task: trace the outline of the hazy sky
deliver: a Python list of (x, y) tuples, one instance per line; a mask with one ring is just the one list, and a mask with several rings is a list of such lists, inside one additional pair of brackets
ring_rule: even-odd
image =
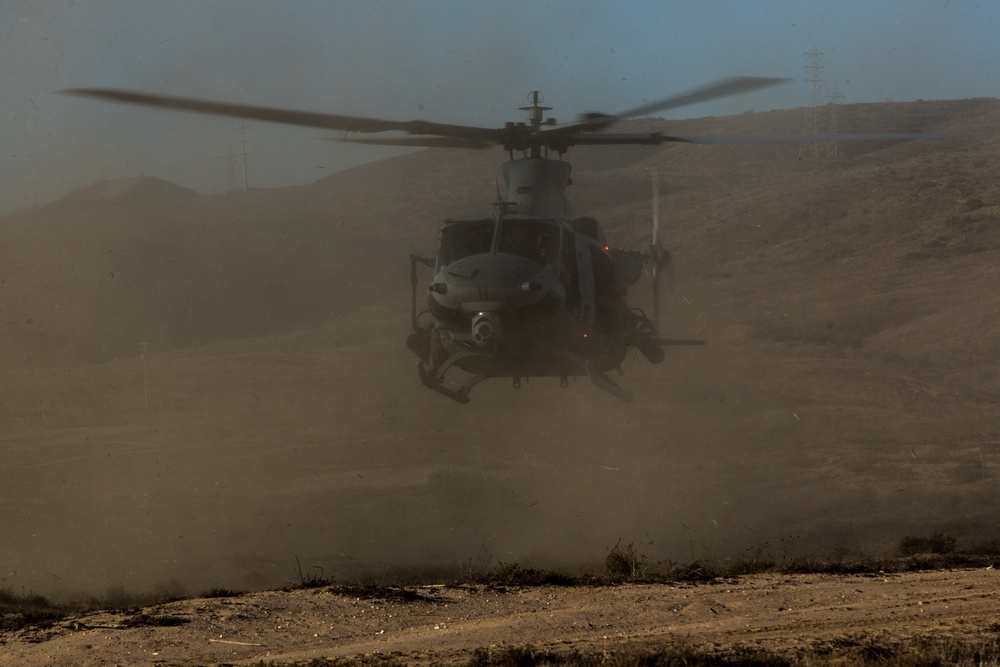
[[(805, 53), (814, 46), (824, 53), (826, 90), (837, 88), (846, 103), (883, 100), (948, 99), (998, 96), (996, 68), (1000, 65), (1000, 5), (993, 0), (655, 0), (643, 2), (413, 0), (409, 2), (368, 0), (0, 0), (0, 114), (4, 151), (0, 181), (0, 213), (48, 202), (99, 179), (145, 174), (165, 178), (207, 194), (227, 189), (227, 153), (239, 149), (239, 121), (118, 105), (52, 94), (67, 87), (114, 87), (402, 120), (421, 119), (498, 127), (508, 120), (520, 121), (529, 90), (540, 89), (559, 120), (569, 120), (584, 111), (614, 112), (732, 75), (793, 77), (795, 82), (781, 88), (679, 110), (673, 117), (692, 117), (806, 105)], [(323, 142), (324, 131), (254, 123), (248, 126), (251, 186), (305, 184), (346, 166), (394, 154), (388, 149)]]

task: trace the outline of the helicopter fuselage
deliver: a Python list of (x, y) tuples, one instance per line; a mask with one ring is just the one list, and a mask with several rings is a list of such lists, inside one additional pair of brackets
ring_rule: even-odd
[[(641, 274), (641, 263), (631, 255), (607, 247), (601, 225), (592, 218), (574, 218), (564, 212), (553, 210), (554, 192), (561, 194), (568, 183), (569, 164), (550, 160), (525, 160), (506, 163), (504, 171), (512, 197), (520, 195), (521, 201), (498, 202), (489, 218), (446, 221), (439, 230), (439, 247), (426, 302), (433, 323), (417, 327), (410, 346), (423, 360), (421, 376), (427, 386), (462, 401), (473, 384), (488, 377), (512, 377), (517, 385), (522, 377), (567, 377), (589, 375), (612, 392), (627, 395), (602, 374), (620, 364), (633, 340), (637, 317), (624, 302), (627, 289)], [(444, 375), (454, 365), (474, 378), (457, 392), (443, 388)], [(534, 188), (541, 173), (548, 182), (540, 191)], [(533, 212), (519, 212), (526, 203)]]
[[(568, 340), (581, 326), (570, 307), (580, 301), (564, 253), (576, 257), (575, 237), (561, 221), (551, 218), (505, 214), (501, 211), (484, 220), (448, 221), (440, 228), (440, 245), (433, 281), (429, 287), (428, 308), (434, 320), (437, 345), (450, 353), (462, 348), (481, 353), (495, 360), (491, 375), (508, 375), (513, 373), (506, 362), (516, 359), (535, 358), (540, 350), (555, 351), (557, 341)], [(485, 365), (481, 358), (475, 365)]]

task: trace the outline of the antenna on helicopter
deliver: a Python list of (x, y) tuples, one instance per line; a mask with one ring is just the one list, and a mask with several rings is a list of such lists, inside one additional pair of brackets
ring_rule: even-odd
[(494, 209), (499, 209), (501, 213), (505, 214), (509, 212), (516, 212), (517, 202), (512, 202), (504, 200), (500, 186), (499, 178), (495, 181), (497, 193), (497, 198), (494, 204)]
[(660, 183), (659, 172), (655, 167), (651, 167), (652, 203), (653, 210), (652, 219), (652, 234), (650, 252), (652, 272), (653, 306), (653, 324), (658, 330), (659, 324), (660, 296), (660, 275), (665, 270), (669, 272), (671, 259), (670, 253), (664, 249), (659, 239), (659, 199)]

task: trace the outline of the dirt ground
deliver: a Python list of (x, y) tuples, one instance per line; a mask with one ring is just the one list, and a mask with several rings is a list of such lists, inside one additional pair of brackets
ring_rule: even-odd
[(741, 650), (762, 650), (791, 659), (807, 654), (850, 657), (868, 646), (888, 646), (932, 637), (940, 641), (991, 641), (1000, 631), (1000, 617), (996, 605), (1000, 573), (990, 568), (891, 574), (853, 575), (750, 575), (695, 584), (496, 588), (470, 586), (391, 589), (391, 595), (360, 598), (323, 588), (179, 601), (124, 613), (96, 613), (68, 619), (51, 628), (0, 634), (0, 649), (5, 664), (29, 666), (92, 665), (243, 665), (265, 660), (275, 664), (368, 655), (399, 658), (405, 664), (464, 664), (477, 648), (497, 652), (513, 646), (558, 653), (611, 654), (629, 649), (678, 647), (719, 654)]

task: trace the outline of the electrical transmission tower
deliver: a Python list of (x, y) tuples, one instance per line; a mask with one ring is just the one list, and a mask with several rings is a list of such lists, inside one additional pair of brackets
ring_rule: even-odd
[[(226, 158), (227, 184), (227, 192), (232, 192), (238, 189), (238, 180), (242, 180), (242, 192), (248, 192), (247, 155), (248, 157), (247, 145), (250, 141), (247, 137), (245, 124), (241, 120), (240, 127), (240, 140), (230, 143)], [(238, 148), (234, 148), (238, 143)]]
[[(809, 85), (809, 98), (804, 119), (802, 133), (803, 135), (820, 134), (819, 122), (820, 110), (824, 103), (822, 88), (824, 83), (823, 74), (824, 67), (822, 63), (823, 53), (814, 47), (803, 54), (808, 58), (804, 68), (807, 75), (805, 80)], [(821, 148), (817, 142), (800, 143), (799, 154), (800, 158), (807, 147), (813, 156), (818, 156)]]

